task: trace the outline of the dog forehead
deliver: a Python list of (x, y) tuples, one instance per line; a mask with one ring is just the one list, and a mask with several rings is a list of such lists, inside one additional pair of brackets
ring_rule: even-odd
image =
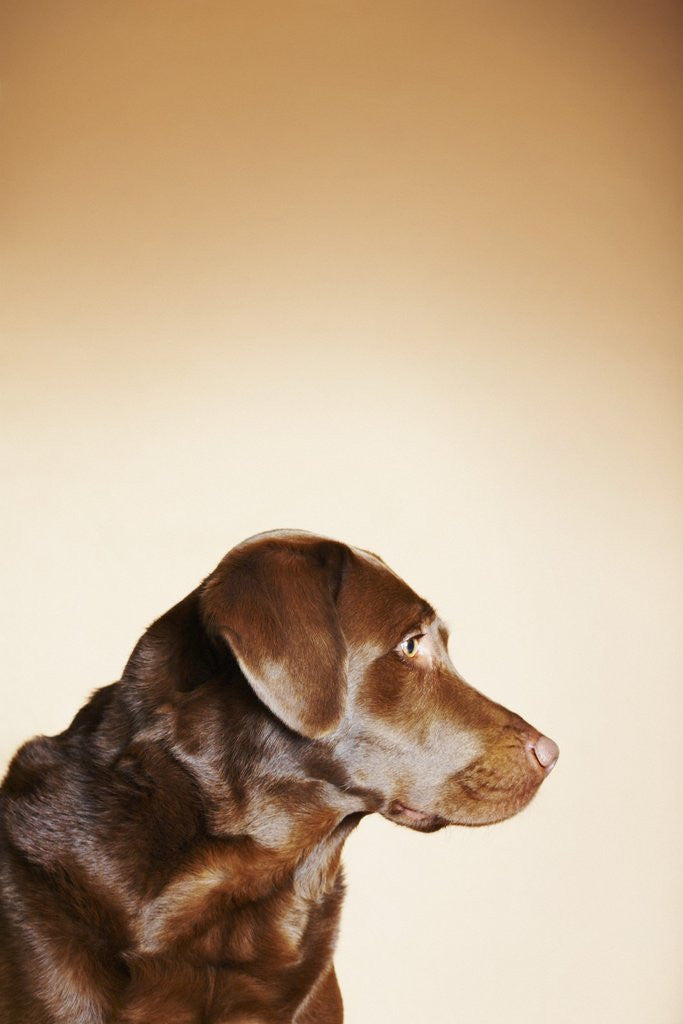
[(370, 552), (355, 547), (350, 549), (351, 553), (350, 563), (339, 598), (339, 609), (345, 636), (350, 640), (370, 640), (369, 634), (379, 642), (393, 645), (399, 641), (406, 631), (435, 616), (433, 608), (410, 588), (406, 582), (377, 556)]
[(256, 534), (230, 550), (223, 563), (231, 562), (236, 558), (255, 572), (261, 557), (269, 551), (295, 555), (323, 549), (344, 551), (342, 576), (337, 597), (337, 605), (344, 634), (349, 641), (392, 646), (409, 630), (436, 616), (433, 608), (421, 598), (376, 553), (304, 530), (280, 529)]

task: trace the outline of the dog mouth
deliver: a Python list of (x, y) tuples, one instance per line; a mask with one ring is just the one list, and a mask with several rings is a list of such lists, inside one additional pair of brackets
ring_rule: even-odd
[(380, 812), (385, 817), (395, 823), (425, 833), (433, 832), (449, 825), (475, 827), (499, 823), (515, 815), (528, 804), (538, 789), (538, 785), (499, 787), (488, 787), (478, 791), (463, 785), (457, 805), (448, 817), (417, 808), (396, 799), (391, 802), (386, 810)]
[(398, 800), (393, 800), (384, 816), (395, 823), (406, 826), (421, 832), (434, 832), (450, 824), (448, 820), (439, 815), (413, 808)]

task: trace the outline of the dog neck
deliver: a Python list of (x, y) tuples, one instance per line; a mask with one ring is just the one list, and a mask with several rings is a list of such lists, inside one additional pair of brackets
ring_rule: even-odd
[[(146, 901), (135, 926), (135, 955), (157, 955), (185, 949), (208, 961), (239, 960), (249, 946), (286, 947), (294, 957), (293, 942), (315, 906), (341, 902), (340, 856), (345, 839), (369, 808), (363, 795), (349, 790), (348, 780), (323, 743), (315, 744), (290, 731), (266, 709), (252, 691), (229, 650), (217, 649), (198, 626), (198, 594), (196, 590), (157, 621), (137, 644), (121, 680), (121, 694), (132, 730), (125, 757), (143, 757), (149, 773), (150, 749), (174, 764), (176, 785), (185, 784), (196, 794), (197, 815), (182, 855), (169, 857), (170, 866), (155, 865), (154, 895)], [(174, 802), (162, 769), (153, 780), (162, 801)], [(274, 927), (278, 921), (281, 943), (260, 933)], [(260, 918), (263, 924), (257, 940), (252, 924)], [(240, 918), (252, 925), (238, 926)]]
[[(333, 761), (311, 753), (311, 745), (274, 722), (240, 679), (219, 677), (188, 693), (179, 693), (160, 707), (128, 745), (128, 757), (151, 747), (161, 751), (186, 773), (194, 791), (202, 794), (196, 830), (181, 859), (172, 858), (172, 870), (157, 869), (160, 882), (152, 899), (147, 900), (135, 926), (135, 953), (153, 955), (184, 952), (214, 963), (246, 957), (246, 949), (278, 948), (280, 960), (301, 956), (297, 944), (315, 907), (341, 902), (340, 858), (344, 841), (367, 810), (361, 796), (346, 791)], [(164, 788), (164, 771), (159, 773), (159, 787)], [(168, 802), (174, 797), (168, 792), (159, 795)]]

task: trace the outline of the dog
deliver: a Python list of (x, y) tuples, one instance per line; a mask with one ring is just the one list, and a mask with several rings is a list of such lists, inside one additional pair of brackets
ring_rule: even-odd
[(517, 716), (464, 683), (447, 655), (448, 631), (431, 606), (410, 589), (377, 555), (302, 531), (276, 531), (252, 537), (231, 550), (201, 585), (155, 622), (135, 646), (120, 681), (96, 691), (63, 734), (29, 740), (14, 757), (0, 791), (0, 1021), (14, 1024), (341, 1024), (343, 1011), (332, 958), (344, 888), (340, 858), (345, 839), (364, 816), (376, 812), (402, 826), (428, 833), (452, 824), (479, 826), (506, 819), (526, 806), (558, 759), (557, 745)]

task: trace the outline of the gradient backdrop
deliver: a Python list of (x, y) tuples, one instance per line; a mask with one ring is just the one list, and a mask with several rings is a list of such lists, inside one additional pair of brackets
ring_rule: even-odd
[(364, 822), (347, 847), (349, 889), (337, 961), (350, 1024), (516, 1024), (544, 1019), (559, 1024), (677, 1024), (681, 1019), (681, 579), (680, 352), (681, 7), (661, 2), (416, 2), (116, 0), (4, 0), (2, 22), (3, 475), (2, 764), (25, 736), (62, 730), (93, 687), (115, 679), (143, 627), (192, 588), (234, 542), (262, 529), (297, 525), (373, 548), (439, 607), (453, 629), (452, 656), (466, 678), (558, 739), (563, 752), (557, 770), (527, 812), (498, 828), (416, 835), (377, 819)]

